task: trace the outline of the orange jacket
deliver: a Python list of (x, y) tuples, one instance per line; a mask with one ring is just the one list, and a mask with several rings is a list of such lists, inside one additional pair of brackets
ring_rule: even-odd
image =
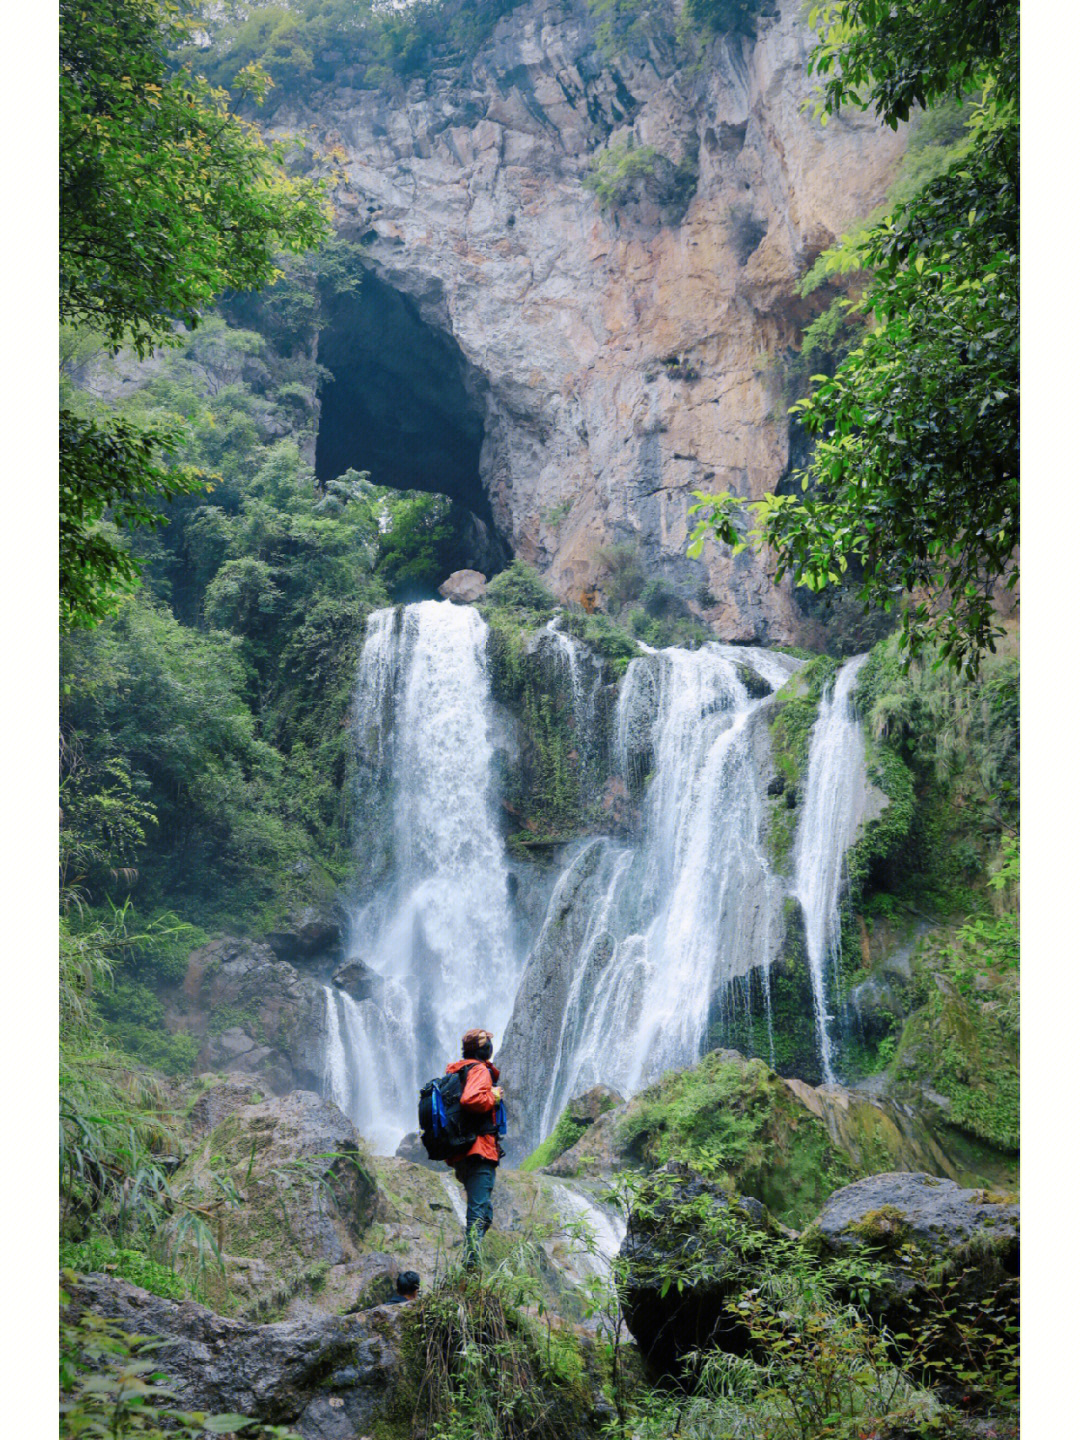
[[(448, 1064), (446, 1074), (454, 1073), (467, 1065), (473, 1066), (465, 1080), (461, 1101), (463, 1107), (487, 1117), (492, 1117), (498, 1103), (493, 1094), (493, 1085), (498, 1082), (500, 1072), (492, 1063), (465, 1059), (459, 1059)], [(446, 1163), (453, 1165), (459, 1163), (468, 1156), (475, 1155), (498, 1163), (499, 1155), (496, 1135), (479, 1135), (467, 1149), (456, 1152)]]

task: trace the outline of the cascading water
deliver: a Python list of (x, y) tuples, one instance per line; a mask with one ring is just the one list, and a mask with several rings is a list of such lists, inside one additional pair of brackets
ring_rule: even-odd
[[(473, 608), (427, 602), (371, 615), (359, 668), (356, 719), (363, 849), (357, 855), (364, 900), (353, 916), (349, 950), (374, 972), (355, 995), (327, 986), (325, 1088), (379, 1151), (389, 1151), (413, 1125), (418, 1085), (455, 1053), (462, 1030), (478, 1022), (504, 1034), (513, 1058), (512, 1088), (529, 1099), (526, 1130), (536, 1138), (550, 1131), (569, 1098), (600, 1082), (630, 1094), (664, 1071), (694, 1063), (717, 1025), (723, 1035), (748, 1032), (764, 1018), (772, 1054), (770, 967), (783, 939), (785, 887), (763, 849), (766, 783), (773, 772), (766, 706), (800, 662), (775, 652), (710, 643), (695, 652), (673, 647), (631, 660), (612, 713), (601, 666), (585, 646), (551, 622), (536, 641), (553, 655), (553, 680), (569, 697), (581, 773), (621, 780), (626, 805), (642, 807), (636, 838), (593, 837), (577, 846), (556, 882), (523, 977), (494, 783), (501, 736), (487, 681), (487, 627)], [(818, 1038), (825, 1078), (835, 1079), (826, 998), (839, 944), (838, 900), (843, 858), (864, 813), (863, 739), (849, 702), (861, 660), (844, 665), (813, 729), (805, 803), (796, 842), (794, 891), (804, 912)]]
[(829, 1085), (836, 1082), (827, 995), (829, 972), (837, 985), (841, 933), (839, 900), (845, 852), (854, 840), (865, 811), (864, 743), (861, 728), (850, 699), (866, 655), (847, 661), (838, 673), (832, 693), (825, 691), (811, 737), (805, 800), (796, 839), (794, 892), (803, 910), (807, 953), (813, 993), (815, 1020), (824, 1081)]
[[(554, 1036), (537, 1027), (537, 1044), (524, 1044), (525, 1088), (543, 1093), (542, 1132), (548, 1132), (569, 1097), (601, 1082), (629, 1093), (667, 1069), (691, 1064), (703, 1050), (714, 996), (724, 981), (768, 962), (780, 935), (783, 889), (760, 846), (767, 739), (754, 725), (764, 699), (752, 698), (744, 681), (748, 666), (768, 694), (793, 674), (798, 662), (769, 652), (709, 644), (694, 652), (673, 648), (631, 662), (622, 686), (616, 717), (616, 744), (623, 773), (632, 782), (651, 752), (654, 774), (648, 789), (643, 843), (635, 846), (597, 839), (576, 853), (556, 887), (533, 956), (552, 956), (566, 980)], [(568, 943), (565, 931), (573, 896), (587, 894), (588, 913), (581, 934)]]
[(486, 651), (487, 627), (474, 608), (429, 601), (371, 615), (358, 675), (357, 744), (374, 792), (389, 772), (390, 852), (379, 862), (389, 873), (352, 918), (349, 953), (360, 957), (381, 980), (377, 993), (360, 1001), (328, 988), (326, 1089), (379, 1150), (389, 1151), (415, 1125), (415, 1097), (421, 1082), (457, 1053), (462, 1030), (479, 1023), (499, 1032), (508, 1020), (518, 977), (508, 897), (508, 867), (498, 823), (494, 789), (495, 717), (489, 697)]

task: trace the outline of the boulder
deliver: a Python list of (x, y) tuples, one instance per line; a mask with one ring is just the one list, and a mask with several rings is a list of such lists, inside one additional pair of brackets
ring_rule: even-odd
[(870, 1176), (834, 1193), (802, 1239), (823, 1257), (863, 1255), (868, 1263), (861, 1275), (851, 1268), (849, 1300), (862, 1305), (893, 1334), (917, 1333), (929, 1358), (942, 1367), (941, 1378), (948, 1382), (952, 1367), (969, 1365), (972, 1343), (1009, 1341), (1019, 1320), (1019, 1208), (1015, 1193), (963, 1188), (949, 1180), (918, 1172), (895, 1172)]
[(343, 939), (342, 918), (334, 907), (310, 905), (291, 913), (272, 931), (267, 933), (266, 940), (279, 959), (294, 962), (303, 962), (330, 956), (340, 956)]
[(337, 987), (344, 990), (359, 1002), (370, 999), (379, 999), (386, 981), (379, 974), (359, 958), (353, 957), (335, 971), (332, 977), (332, 983)]
[(182, 1028), (202, 1039), (198, 1062), (202, 1069), (255, 1076), (266, 1090), (281, 1094), (299, 1086), (314, 1088), (322, 1084), (325, 1000), (320, 986), (279, 958), (270, 946), (228, 935), (191, 953), (183, 987), (167, 1006), (167, 1018), (172, 1028)]
[(210, 1075), (199, 1077), (200, 1082), (205, 1082), (208, 1086), (192, 1104), (187, 1116), (189, 1129), (195, 1139), (202, 1139), (226, 1118), (247, 1106), (259, 1103), (264, 1097), (254, 1080), (241, 1076), (231, 1076), (223, 1080)]
[(962, 1188), (951, 1180), (917, 1172), (893, 1172), (864, 1178), (834, 1193), (806, 1234), (822, 1250), (835, 1254), (865, 1246), (879, 1251), (894, 1251), (908, 1241), (940, 1265), (957, 1266), (976, 1250), (999, 1276), (1019, 1274), (1019, 1206), (1014, 1194)]
[(154, 1353), (155, 1364), (168, 1376), (181, 1408), (218, 1413), (242, 1413), (269, 1425), (290, 1426), (306, 1440), (350, 1440), (369, 1432), (392, 1398), (399, 1378), (401, 1306), (347, 1316), (316, 1316), (262, 1325), (226, 1318), (194, 1302), (176, 1303), (105, 1275), (88, 1275), (69, 1285), (71, 1319), (86, 1309), (121, 1324), (128, 1334), (160, 1337), (163, 1343)]
[(632, 1211), (619, 1255), (624, 1267), (620, 1290), (626, 1324), (651, 1368), (664, 1374), (679, 1375), (683, 1358), (692, 1351), (713, 1345), (736, 1355), (749, 1352), (750, 1338), (743, 1324), (729, 1312), (728, 1305), (753, 1281), (761, 1254), (780, 1231), (762, 1204), (748, 1197), (734, 1195), (680, 1163), (670, 1162), (648, 1178)]
[(439, 594), (455, 603), (470, 604), (482, 599), (486, 593), (486, 576), (479, 571), (468, 569), (464, 569), (452, 573), (439, 587)]
[(606, 1085), (598, 1084), (583, 1094), (574, 1098), (567, 1104), (565, 1112), (574, 1123), (584, 1126), (590, 1125), (614, 1107), (623, 1103), (623, 1098), (617, 1091)]
[[(215, 1204), (220, 1246), (232, 1257), (262, 1261), (267, 1268), (262, 1274), (267, 1292), (293, 1293), (317, 1273), (358, 1259), (360, 1237), (374, 1216), (377, 1199), (376, 1179), (368, 1156), (354, 1126), (333, 1103), (312, 1092), (295, 1091), (290, 1094), (233, 1110), (210, 1131), (178, 1172), (177, 1183), (191, 1202), (207, 1208)], [(239, 1204), (221, 1205), (222, 1179), (229, 1180), (241, 1198)], [(218, 1300), (212, 1275), (207, 1282), (214, 1303), (227, 1303), (224, 1294)]]
[(612, 1175), (627, 1164), (617, 1133), (619, 1123), (626, 1113), (627, 1105), (621, 1104), (603, 1114), (587, 1128), (573, 1145), (544, 1167), (552, 1175), (570, 1177), (603, 1177)]
[(395, 1152), (395, 1158), (406, 1160), (414, 1164), (421, 1165), (444, 1174), (449, 1173), (445, 1161), (432, 1160), (428, 1156), (421, 1139), (420, 1132), (416, 1131), (406, 1135), (399, 1144)]

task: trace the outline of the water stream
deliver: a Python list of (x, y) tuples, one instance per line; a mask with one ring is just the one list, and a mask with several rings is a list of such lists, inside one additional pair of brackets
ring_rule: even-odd
[[(540, 1133), (548, 1133), (568, 1099), (600, 1082), (629, 1094), (666, 1070), (691, 1064), (703, 1051), (715, 996), (726, 980), (769, 962), (782, 934), (783, 885), (773, 873), (761, 844), (768, 737), (757, 723), (769, 695), (795, 671), (799, 662), (766, 651), (709, 644), (694, 652), (673, 648), (631, 661), (621, 687), (615, 720), (615, 749), (620, 768), (631, 786), (651, 763), (642, 841), (594, 840), (576, 851), (558, 882), (528, 966), (512, 1030), (513, 1055), (524, 1093), (541, 1095)], [(534, 993), (547, 994), (557, 1013), (529, 1026)], [(750, 693), (748, 671), (758, 679)]]
[(865, 807), (864, 740), (850, 699), (866, 655), (845, 662), (831, 691), (824, 692), (811, 739), (805, 798), (796, 839), (794, 892), (802, 908), (822, 1072), (826, 1085), (835, 1083), (833, 1038), (827, 996), (830, 981), (838, 987), (841, 928), (839, 903), (845, 851), (855, 839)]

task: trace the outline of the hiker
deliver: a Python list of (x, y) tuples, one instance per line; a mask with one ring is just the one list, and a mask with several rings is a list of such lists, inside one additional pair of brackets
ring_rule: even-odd
[(397, 1304), (408, 1303), (417, 1297), (420, 1287), (420, 1277), (417, 1272), (409, 1270), (400, 1273), (396, 1280), (396, 1294), (384, 1303), (391, 1304)]
[(465, 1190), (467, 1199), (464, 1263), (466, 1269), (478, 1268), (480, 1243), (493, 1219), (492, 1195), (496, 1170), (503, 1151), (498, 1139), (499, 1127), (506, 1128), (502, 1108), (502, 1088), (497, 1084), (500, 1072), (491, 1062), (493, 1047), (491, 1033), (476, 1027), (466, 1032), (462, 1039), (462, 1058), (448, 1064), (446, 1073), (450, 1075), (469, 1066), (461, 1094), (461, 1108), (488, 1133), (479, 1133), (466, 1148), (452, 1153), (447, 1160)]

